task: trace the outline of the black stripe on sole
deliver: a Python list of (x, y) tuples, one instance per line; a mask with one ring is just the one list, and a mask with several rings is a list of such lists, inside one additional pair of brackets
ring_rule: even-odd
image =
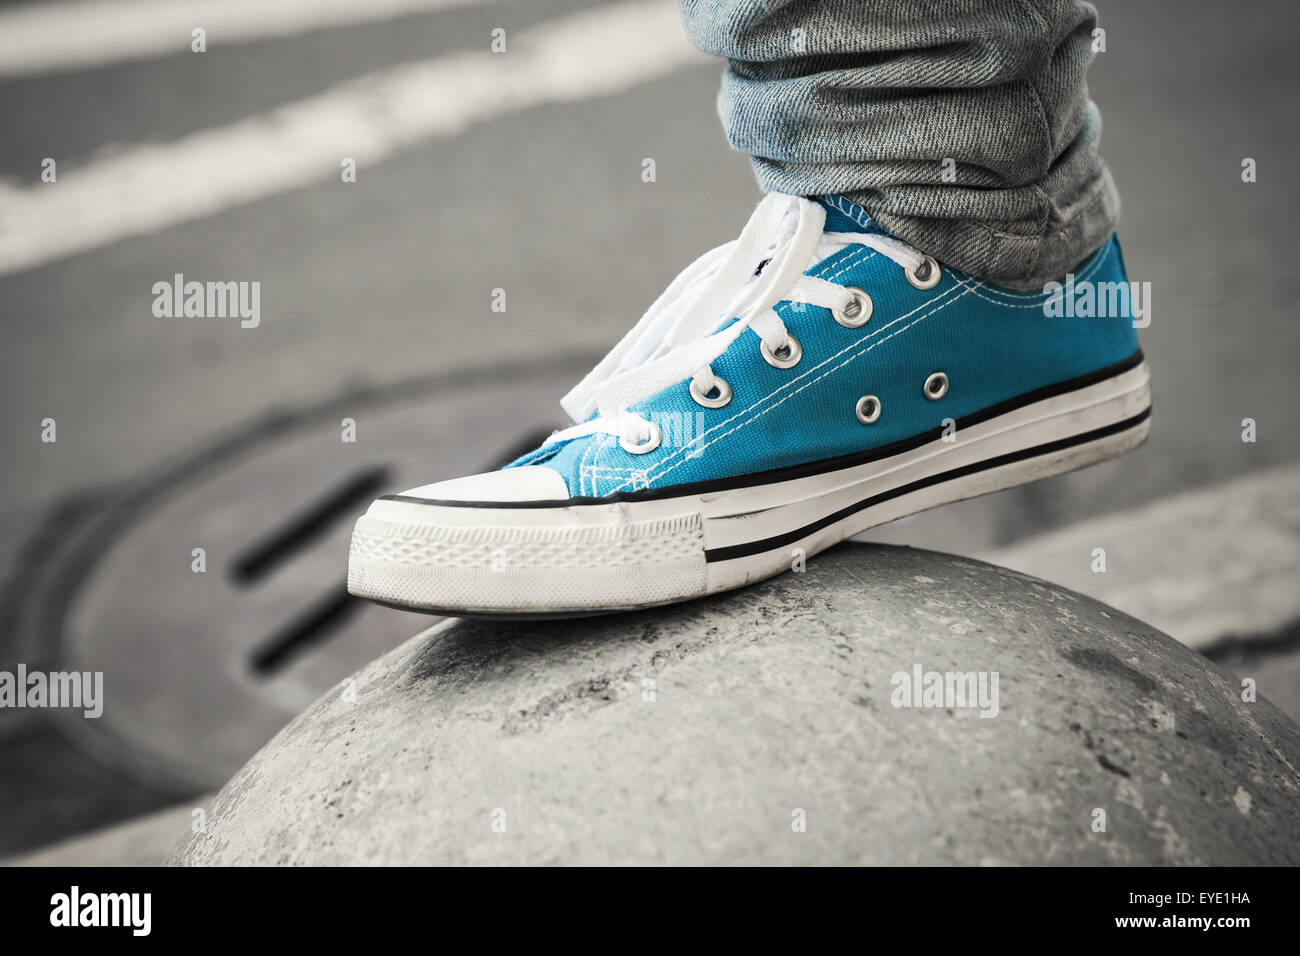
[(776, 549), (797, 541), (856, 513), (881, 503), (922, 489), (981, 472), (1087, 443), (1121, 433), (1139, 425), (1150, 417), (1151, 411), (1150, 407), (1130, 418), (1098, 429), (1013, 452), (932, 475), (869, 497), (839, 510), (817, 521), (783, 534), (742, 544), (705, 550), (705, 560), (710, 563), (746, 557)]
[[(561, 508), (663, 499), (718, 492), (796, 479), (835, 471), (888, 458), (923, 446), (941, 437), (944, 429), (940, 426), (923, 433), (866, 451), (805, 464), (720, 478), (600, 496), (574, 496), (566, 499), (498, 502), (430, 499), (398, 494), (380, 496), (380, 500), (446, 507), (501, 509), (526, 508)], [(1139, 366), (1145, 359), (1140, 349), (1128, 358), (1070, 380), (1036, 389), (964, 416), (955, 421), (955, 427), (960, 430), (1035, 403), (1083, 389), (1123, 374)]]

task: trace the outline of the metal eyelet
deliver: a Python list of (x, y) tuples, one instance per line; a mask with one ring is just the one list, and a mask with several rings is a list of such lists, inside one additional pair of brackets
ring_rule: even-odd
[(658, 425), (653, 422), (647, 422), (648, 436), (644, 442), (632, 443), (624, 436), (620, 436), (620, 445), (626, 451), (632, 454), (644, 454), (654, 450), (662, 443), (662, 431)]
[(865, 424), (871, 424), (878, 420), (882, 412), (880, 400), (875, 395), (866, 395), (859, 399), (855, 408), (855, 413), (859, 421)]
[(765, 341), (761, 342), (761, 352), (764, 359), (768, 364), (780, 369), (788, 369), (798, 364), (802, 355), (802, 350), (799, 341), (791, 334), (787, 333), (786, 342), (775, 350), (771, 349)]
[(715, 375), (713, 395), (706, 395), (701, 391), (697, 382), (693, 379), (689, 387), (690, 395), (697, 404), (707, 408), (722, 408), (730, 402), (733, 394), (732, 389), (726, 381)]
[(928, 377), (925, 382), (923, 387), (923, 391), (926, 397), (931, 400), (937, 400), (942, 398), (947, 393), (949, 386), (949, 380), (946, 374), (942, 372), (935, 372)]
[(930, 256), (926, 256), (925, 260), (917, 270), (905, 269), (905, 275), (909, 283), (918, 290), (928, 290), (934, 288), (941, 279), (941, 268), (937, 260)]
[(869, 295), (864, 291), (855, 287), (844, 287), (853, 296), (852, 301), (842, 310), (831, 310), (832, 316), (837, 323), (847, 328), (857, 328), (862, 326), (870, 319), (873, 309), (873, 304)]

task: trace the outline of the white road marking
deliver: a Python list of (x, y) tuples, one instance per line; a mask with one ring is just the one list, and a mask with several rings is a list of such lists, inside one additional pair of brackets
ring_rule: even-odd
[(497, 0), (59, 0), (0, 9), (0, 77), (81, 69), (135, 59), (190, 53), (191, 31), (199, 26), (205, 30), (209, 51), (228, 44), (394, 18), (407, 14), (489, 3)]
[(557, 19), (508, 38), (508, 53), (463, 52), (386, 69), (317, 95), (223, 127), (201, 131), (167, 144), (129, 146), (80, 168), (59, 168), (56, 182), (20, 187), (0, 183), (0, 276), (129, 237), (137, 236), (320, 181), (339, 178), (343, 158), (354, 158), (359, 168), (378, 163), (399, 149), (426, 139), (456, 134), (477, 123), (540, 104), (570, 102), (615, 94), (688, 65), (709, 62), (686, 41), (673, 0), (637, 0)]

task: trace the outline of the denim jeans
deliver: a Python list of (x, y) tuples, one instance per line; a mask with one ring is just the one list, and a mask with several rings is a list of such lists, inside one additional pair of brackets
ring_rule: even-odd
[(1081, 0), (680, 0), (689, 38), (705, 52), (728, 58), (718, 105), (730, 144), (749, 154), (762, 189), (805, 195), (843, 194), (863, 207), (876, 223), (942, 261), (992, 282), (1024, 290), (1060, 277), (1098, 248), (1114, 230), (1119, 214), (1118, 193), (1099, 154), (1100, 114), (1088, 96), (1085, 73), (1094, 56), (1095, 7)]

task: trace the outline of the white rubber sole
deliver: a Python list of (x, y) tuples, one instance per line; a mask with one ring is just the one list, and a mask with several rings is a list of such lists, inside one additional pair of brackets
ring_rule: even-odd
[(937, 439), (887, 457), (813, 475), (698, 494), (585, 503), (502, 506), (395, 498), (377, 500), (357, 523), (351, 545), (348, 586), (350, 593), (396, 607), (457, 616), (500, 615), (516, 617), (588, 614), (633, 609), (701, 597), (766, 579), (863, 530), (933, 507), (1078, 469), (1123, 454), (1147, 439), (1150, 405), (1149, 370), (1143, 362), (1115, 376), (960, 427), (950, 440)]

